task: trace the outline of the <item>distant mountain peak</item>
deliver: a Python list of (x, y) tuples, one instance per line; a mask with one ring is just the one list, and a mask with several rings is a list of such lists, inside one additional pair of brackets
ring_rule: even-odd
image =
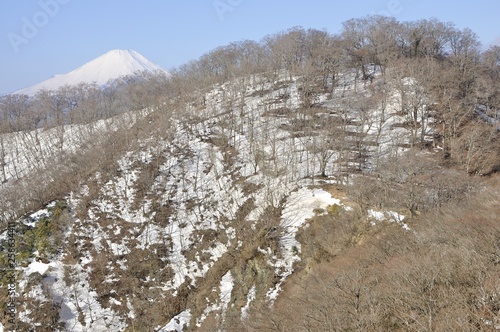
[(127, 50), (113, 49), (104, 54), (74, 70), (66, 74), (60, 74), (33, 86), (13, 92), (16, 94), (35, 95), (40, 89), (55, 90), (64, 85), (76, 85), (80, 83), (95, 83), (101, 86), (112, 80), (125, 76), (144, 71), (152, 73), (159, 72), (169, 73), (164, 69), (150, 61), (139, 53), (131, 49)]

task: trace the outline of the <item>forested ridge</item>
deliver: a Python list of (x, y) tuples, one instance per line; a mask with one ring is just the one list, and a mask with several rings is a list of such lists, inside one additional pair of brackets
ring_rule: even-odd
[[(176, 330), (211, 331), (492, 331), (500, 329), (500, 231), (498, 203), (500, 159), (500, 46), (483, 49), (475, 32), (433, 19), (405, 22), (380, 15), (345, 21), (339, 33), (297, 27), (268, 36), (259, 41), (241, 41), (222, 46), (166, 74), (139, 74), (102, 86), (87, 84), (40, 91), (35, 96), (11, 95), (0, 97), (0, 217), (4, 231), (8, 222), (16, 222), (17, 284), (17, 327), (19, 331), (88, 331), (101, 329), (135, 331)], [(8, 303), (7, 287), (0, 288), (0, 303)], [(42, 273), (32, 272), (35, 261), (47, 268)], [(8, 267), (7, 253), (2, 249), (0, 265)], [(1, 321), (6, 328), (10, 326), (6, 315)], [(2, 248), (7, 246), (6, 235), (0, 241)]]

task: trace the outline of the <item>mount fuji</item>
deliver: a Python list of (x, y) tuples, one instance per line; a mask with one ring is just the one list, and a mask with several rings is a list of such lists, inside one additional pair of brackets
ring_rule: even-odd
[(137, 74), (137, 72), (162, 73), (169, 74), (167, 71), (150, 61), (134, 50), (111, 50), (103, 55), (66, 74), (56, 75), (49, 79), (30, 87), (15, 91), (14, 94), (23, 94), (31, 96), (35, 95), (40, 89), (54, 90), (66, 85), (76, 85), (80, 83), (95, 83), (101, 87), (110, 81), (124, 76)]

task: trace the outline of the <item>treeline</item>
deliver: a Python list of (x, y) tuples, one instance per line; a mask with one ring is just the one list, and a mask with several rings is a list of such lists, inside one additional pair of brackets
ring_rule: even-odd
[(326, 86), (332, 87), (331, 82), (349, 67), (359, 71), (359, 79), (366, 79), (368, 75), (363, 65), (372, 63), (380, 67), (385, 75), (387, 68), (403, 66), (407, 67), (406, 75), (411, 76), (413, 67), (418, 67), (422, 70), (432, 68), (434, 74), (428, 87), (436, 89), (445, 85), (452, 90), (450, 97), (461, 98), (472, 97), (473, 92), (479, 93), (474, 96), (489, 104), (498, 103), (498, 90), (486, 83), (498, 79), (499, 72), (500, 47), (494, 46), (482, 53), (478, 36), (469, 29), (459, 30), (453, 24), (440, 22), (434, 19), (411, 22), (399, 22), (393, 18), (378, 16), (371, 16), (366, 18), (354, 19), (344, 22), (342, 31), (338, 34), (312, 29), (295, 28), (265, 37), (261, 42), (247, 41), (237, 42), (216, 49), (206, 54), (199, 59), (182, 66), (175, 71), (175, 76), (198, 81), (201, 86), (211, 82), (220, 82), (253, 73), (288, 71), (293, 75), (312, 75), (317, 79), (322, 78)]
[(130, 77), (122, 79), (122, 84), (109, 84), (104, 90), (93, 84), (63, 87), (56, 91), (40, 91), (36, 96), (8, 95), (1, 99), (1, 121), (10, 123), (10, 130), (25, 130), (26, 120), (33, 126), (59, 125), (61, 118), (57, 116), (65, 110), (67, 114), (66, 122), (94, 121), (127, 110), (151, 105), (151, 99), (157, 99), (159, 94), (171, 97), (178, 97), (195, 89), (207, 88), (211, 85), (257, 73), (264, 73), (278, 75), (282, 70), (330, 89), (334, 88), (340, 76), (349, 69), (355, 70), (359, 81), (371, 78), (364, 65), (373, 64), (379, 67), (384, 75), (391, 75), (387, 68), (397, 68), (395, 76), (415, 78), (432, 96), (442, 113), (459, 108), (463, 110), (479, 102), (490, 107), (497, 107), (500, 102), (498, 82), (500, 78), (500, 46), (493, 46), (483, 52), (477, 35), (469, 29), (460, 30), (451, 23), (441, 22), (435, 19), (406, 22), (383, 16), (370, 16), (344, 22), (341, 33), (334, 34), (320, 30), (297, 27), (265, 37), (260, 42), (247, 40), (219, 47), (192, 61), (173, 70), (171, 77), (144, 74), (141, 79)]
[(67, 85), (55, 90), (40, 90), (33, 96), (17, 94), (7, 95), (0, 99), (0, 125), (1, 133), (33, 130), (43, 128), (45, 129), (68, 124), (87, 124), (118, 115), (130, 110), (142, 109), (150, 105), (147, 95), (152, 95), (155, 88), (159, 85), (166, 86), (167, 76), (162, 73), (152, 73), (140, 72), (133, 75), (124, 77), (118, 80), (109, 82), (105, 87), (101, 87), (96, 84), (84, 83), (71, 86)]
[[(318, 92), (332, 92), (342, 85), (348, 75), (354, 75), (356, 89), (358, 83), (373, 82), (373, 70), (367, 69), (375, 66), (381, 73), (381, 79), (373, 90), (369, 107), (383, 109), (389, 104), (394, 88), (401, 95), (400, 112), (407, 117), (406, 126), (412, 130), (410, 145), (425, 144), (425, 136), (430, 126), (429, 117), (433, 117), (434, 147), (442, 148), (442, 157), (459, 165), (470, 174), (490, 174), (499, 170), (497, 129), (478, 118), (478, 107), (486, 110), (487, 116), (496, 117), (500, 106), (500, 46), (492, 46), (483, 52), (478, 36), (469, 29), (459, 30), (454, 24), (441, 22), (435, 19), (399, 23), (394, 17), (370, 16), (345, 22), (341, 32), (335, 34), (313, 29), (294, 28), (263, 38), (260, 42), (244, 41), (230, 44), (216, 49), (174, 71), (171, 83), (175, 95), (181, 97), (195, 88), (203, 89), (218, 83), (229, 81), (238, 81), (243, 92), (253, 74), (265, 75), (272, 84), (283, 71), (302, 82), (300, 92), (304, 107), (314, 107), (314, 101), (307, 97)], [(407, 84), (411, 79), (415, 84)]]
[[(445, 23), (434, 19), (409, 22), (399, 22), (393, 18), (376, 16), (344, 21), (342, 31), (337, 34), (311, 29), (295, 28), (265, 37), (261, 42), (243, 41), (218, 48), (174, 71), (174, 79), (179, 87), (179, 95), (187, 86), (200, 88), (257, 73), (266, 73), (272, 83), (283, 70), (303, 82), (301, 93), (305, 108), (314, 104), (306, 97), (314, 91), (332, 91), (338, 87), (345, 75), (355, 73), (355, 83), (374, 79), (372, 71), (368, 71), (366, 64), (372, 64), (381, 70), (383, 83), (377, 92), (378, 107), (387, 106), (392, 88), (398, 89), (401, 94), (401, 113), (408, 116), (408, 124), (413, 130), (412, 143), (424, 143), (424, 136), (430, 116), (436, 117), (438, 125), (434, 127), (436, 144), (443, 148), (443, 157), (462, 165), (468, 173), (487, 174), (498, 170), (498, 160), (492, 160), (491, 156), (498, 153), (495, 129), (476, 119), (478, 104), (494, 114), (500, 107), (500, 46), (493, 46), (483, 52), (477, 35), (469, 29), (460, 30), (451, 23)], [(409, 88), (405, 81), (409, 78), (415, 80), (417, 84)], [(485, 163), (480, 159), (489, 159)]]
[[(394, 88), (400, 95), (400, 111), (407, 119), (405, 126), (411, 129), (411, 146), (424, 145), (430, 117), (433, 117), (434, 146), (442, 149), (444, 158), (459, 165), (470, 174), (490, 174), (500, 169), (498, 136), (495, 128), (478, 117), (476, 111), (479, 104), (487, 115), (500, 108), (500, 47), (494, 46), (483, 52), (477, 35), (468, 29), (460, 30), (450, 23), (441, 22), (434, 19), (400, 23), (392, 17), (370, 16), (344, 22), (342, 30), (338, 33), (298, 27), (264, 37), (261, 41), (241, 41), (217, 48), (199, 58), (173, 70), (171, 76), (146, 74), (125, 78), (104, 88), (91, 84), (63, 87), (55, 91), (40, 91), (34, 96), (10, 95), (0, 98), (0, 169), (3, 179), (21, 177), (24, 172), (8, 169), (7, 161), (22, 160), (31, 165), (36, 165), (43, 156), (51, 155), (38, 135), (40, 129), (54, 129), (53, 152), (63, 152), (70, 134), (63, 126), (70, 124), (88, 125), (89, 134), (81, 137), (96, 137), (93, 128), (99, 119), (110, 119), (131, 110), (150, 109), (156, 111), (159, 120), (168, 122), (173, 111), (182, 118), (186, 103), (196, 104), (200, 113), (205, 108), (203, 94), (217, 84), (230, 81), (236, 92), (231, 96), (242, 96), (229, 103), (244, 103), (244, 95), (256, 74), (273, 85), (283, 73), (300, 82), (300, 94), (304, 109), (315, 107), (314, 94), (331, 92), (345, 84), (346, 78), (354, 76), (354, 89), (359, 84), (367, 85), (373, 82), (373, 67), (377, 68), (381, 74), (365, 104), (355, 106), (360, 109), (383, 109), (389, 104)], [(327, 152), (320, 159), (323, 176), (333, 148), (330, 141), (317, 143), (317, 149)], [(24, 148), (13, 147), (5, 133), (23, 133), (16, 141), (23, 143)], [(414, 80), (417, 84), (407, 84), (408, 79)], [(308, 126), (303, 119), (295, 122)], [(353, 105), (338, 106), (347, 108)], [(360, 141), (359, 146), (367, 143)]]
[(483, 52), (477, 35), (469, 29), (460, 30), (451, 23), (441, 22), (435, 19), (406, 22), (399, 22), (393, 18), (381, 16), (370, 16), (344, 22), (340, 33), (333, 34), (326, 31), (297, 27), (265, 37), (260, 42), (247, 40), (216, 48), (199, 58), (173, 70), (173, 75), (168, 78), (162, 75), (143, 75), (142, 79), (129, 77), (122, 80), (128, 84), (111, 84), (105, 89), (89, 84), (61, 88), (56, 91), (41, 91), (32, 98), (20, 95), (10, 95), (2, 98), (0, 119), (3, 127), (7, 121), (10, 130), (25, 130), (33, 127), (57, 125), (63, 123), (88, 122), (111, 116), (129, 109), (149, 106), (161, 96), (166, 97), (179, 97), (198, 89), (209, 88), (212, 84), (224, 82), (257, 73), (277, 75), (283, 70), (294, 76), (299, 76), (309, 85), (304, 88), (306, 94), (310, 84), (321, 85), (327, 89), (333, 89), (347, 69), (355, 70), (357, 80), (371, 79), (365, 65), (369, 63), (379, 67), (384, 76), (395, 78), (413, 77), (430, 96), (443, 119), (443, 135), (454, 137), (462, 120), (460, 115), (469, 114), (477, 102), (495, 109), (499, 106), (500, 46), (494, 46)]

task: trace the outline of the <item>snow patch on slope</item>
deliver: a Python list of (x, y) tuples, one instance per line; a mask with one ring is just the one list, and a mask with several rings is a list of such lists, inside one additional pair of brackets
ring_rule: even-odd
[(247, 302), (245, 306), (241, 308), (241, 317), (244, 319), (248, 317), (249, 313), (250, 306), (251, 302), (255, 300), (256, 296), (256, 289), (254, 284), (251, 289), (249, 291), (247, 295)]
[(179, 314), (173, 318), (171, 320), (168, 324), (159, 330), (159, 332), (172, 332), (177, 331), (179, 332), (184, 331), (184, 326), (188, 327), (191, 316), (190, 309), (187, 309)]
[(281, 284), (293, 271), (293, 263), (300, 260), (299, 254), (301, 250), (301, 245), (295, 238), (296, 232), (304, 225), (306, 221), (315, 215), (314, 209), (324, 209), (328, 206), (333, 205), (343, 206), (339, 199), (333, 198), (331, 194), (321, 189), (312, 189), (302, 188), (297, 191), (292, 193), (288, 199), (285, 208), (283, 209), (281, 226), (285, 230), (280, 239), (280, 245), (282, 258), (275, 263), (276, 271), (281, 277), (280, 282), (272, 289), (268, 291), (267, 296), (268, 300), (272, 302), (276, 299), (279, 293)]
[(405, 223), (403, 221), (405, 218), (405, 216), (394, 211), (387, 211), (383, 212), (370, 209), (369, 211), (368, 209), (368, 215), (369, 219), (372, 219), (370, 223), (372, 226), (376, 225), (376, 222), (379, 222), (387, 220), (391, 222), (395, 222), (401, 225), (402, 228), (406, 230), (410, 230), (409, 226)]
[(234, 279), (230, 271), (228, 271), (222, 278), (220, 286), (221, 294), (220, 292), (220, 297), (222, 316), (224, 316), (227, 308), (229, 304), (231, 297), (231, 291), (232, 293)]
[(27, 267), (24, 271), (25, 275), (28, 276), (32, 274), (37, 272), (41, 275), (42, 275), (48, 270), (49, 266), (49, 264), (45, 264), (40, 262), (38, 262), (35, 261), (30, 264)]

